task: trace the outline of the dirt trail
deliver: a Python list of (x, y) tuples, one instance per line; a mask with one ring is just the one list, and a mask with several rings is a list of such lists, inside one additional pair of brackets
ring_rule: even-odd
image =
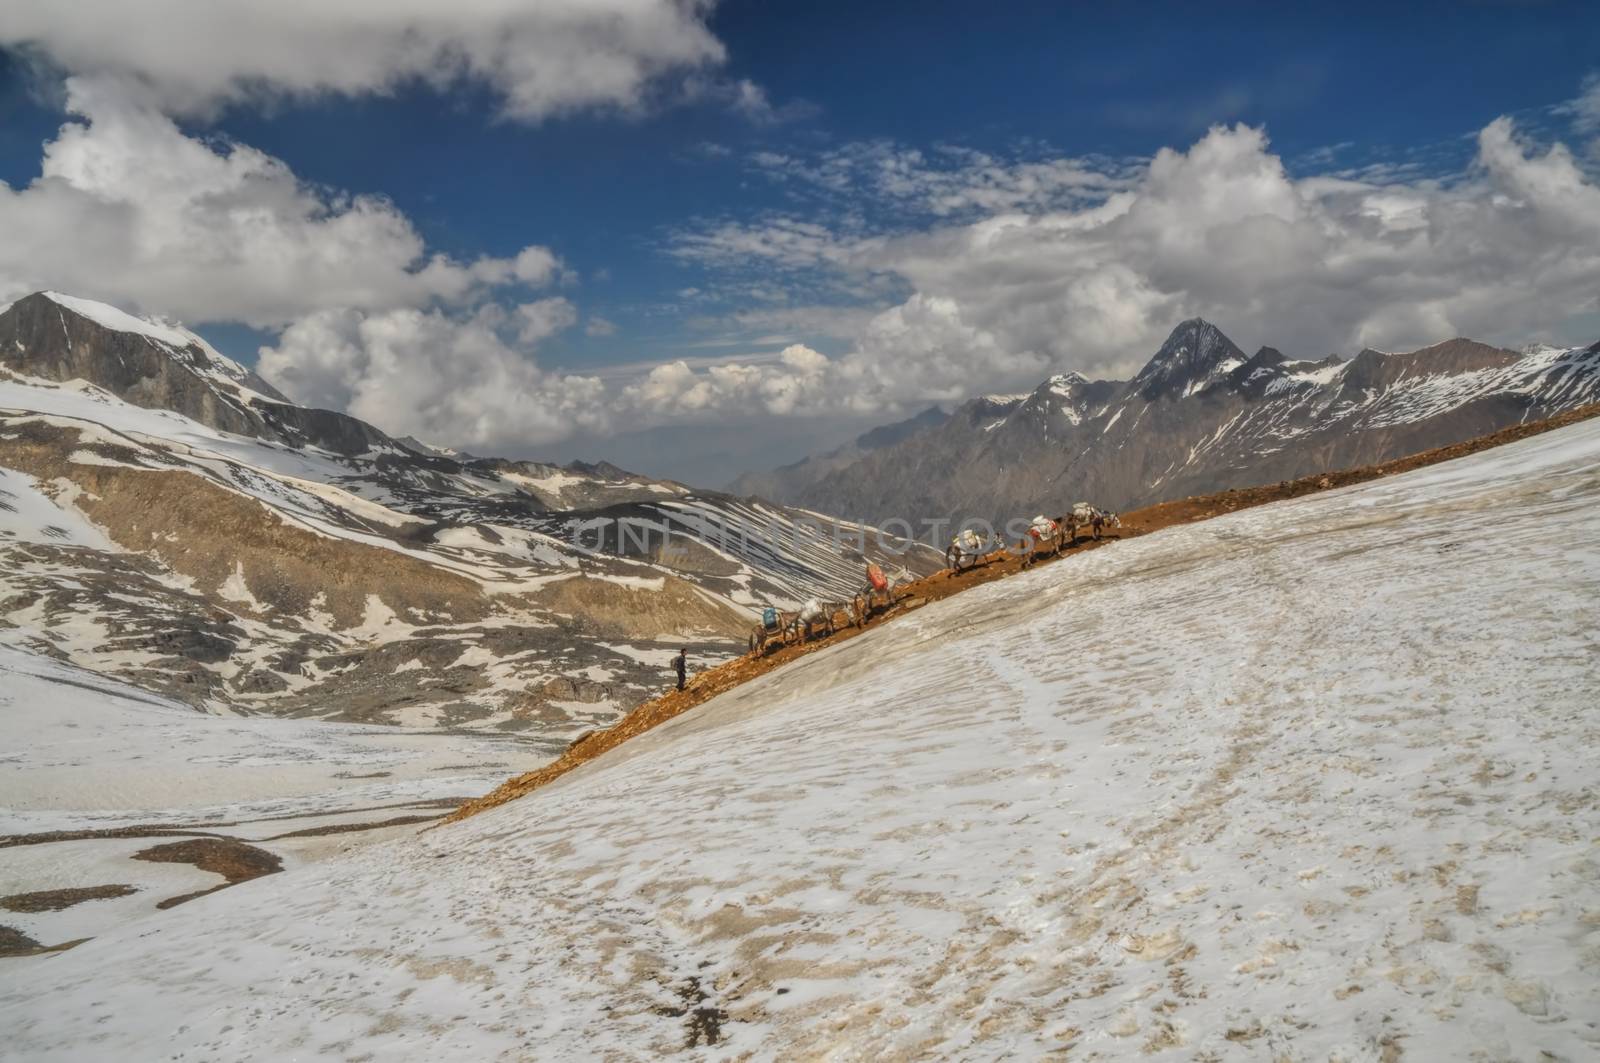
[[(1163, 503), (1121, 515), (1122, 526), (1099, 541), (1081, 539), (1058, 557), (1035, 560), (1033, 567), (1064, 562), (1077, 555), (1125, 539), (1262, 505), (1381, 478), (1472, 454), (1599, 416), (1600, 404), (1590, 404), (1544, 420), (1520, 425), (1481, 437), (1375, 465), (1323, 473), (1254, 488), (1235, 489)], [(672, 691), (638, 706), (611, 727), (581, 735), (556, 761), (508, 781), (487, 795), (466, 803), (441, 822), (446, 825), (528, 794), (631, 739), (724, 692), (816, 650), (854, 637), (864, 630), (846, 626), (829, 636), (776, 649), (760, 657), (742, 656), (694, 676), (685, 691)], [(1022, 571), (1022, 559), (1000, 550), (962, 573), (941, 572), (907, 584), (897, 590), (898, 604), (868, 621), (868, 629), (925, 604)]]

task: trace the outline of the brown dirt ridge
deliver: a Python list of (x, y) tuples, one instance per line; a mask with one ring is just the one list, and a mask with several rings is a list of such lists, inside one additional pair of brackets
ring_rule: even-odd
[(214, 887), (165, 899), (157, 904), (157, 909), (168, 909), (239, 883), (282, 871), (282, 862), (279, 857), (267, 851), (231, 838), (205, 837), (158, 845), (134, 854), (133, 859), (161, 863), (188, 863), (201, 870), (223, 876), (226, 881)]
[[(1057, 558), (1045, 557), (1033, 564), (1050, 564), (1117, 541), (1270, 503), (1373, 480), (1452, 460), (1600, 416), (1600, 404), (1590, 404), (1547, 419), (1519, 425), (1473, 439), (1378, 464), (1315, 474), (1270, 485), (1225, 491), (1157, 504), (1121, 515), (1122, 528), (1097, 541), (1081, 539)], [(611, 727), (581, 735), (556, 761), (506, 782), (487, 795), (466, 803), (441, 822), (448, 824), (527, 795), (623, 743), (724, 692), (821, 648), (855, 636), (861, 629), (843, 625), (834, 635), (780, 648), (761, 656), (743, 656), (695, 675), (684, 692), (674, 690), (638, 706)], [(1022, 558), (998, 550), (972, 568), (959, 573), (942, 572), (903, 586), (895, 605), (867, 622), (869, 628), (924, 604), (1021, 571)]]
[(58, 911), (92, 900), (117, 898), (137, 892), (135, 887), (124, 884), (110, 884), (101, 886), (57, 889), (16, 894), (0, 898), (0, 907), (12, 912), (35, 913), (50, 911)]

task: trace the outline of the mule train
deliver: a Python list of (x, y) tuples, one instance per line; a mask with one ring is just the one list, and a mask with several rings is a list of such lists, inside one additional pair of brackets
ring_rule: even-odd
[[(903, 569), (892, 583), (878, 564), (870, 563), (866, 566), (866, 581), (848, 602), (824, 602), (812, 597), (796, 611), (781, 611), (771, 606), (765, 608), (761, 621), (753, 629), (748, 640), (749, 653), (760, 656), (772, 642), (786, 645), (811, 639), (818, 632), (829, 637), (837, 631), (839, 614), (844, 613), (855, 627), (864, 627), (868, 619), (892, 608), (897, 603), (896, 589), (912, 577)], [(1096, 541), (1107, 528), (1121, 528), (1119, 515), (1084, 502), (1075, 503), (1069, 513), (1053, 519), (1040, 514), (1031, 520), (1017, 550), (1024, 569), (1044, 555), (1056, 556), (1077, 543), (1080, 530), (1087, 530)], [(986, 562), (992, 552), (1006, 547), (1004, 539), (965, 528), (952, 538), (944, 556), (951, 576)]]
[(909, 572), (902, 568), (892, 581), (878, 564), (868, 562), (865, 571), (865, 581), (848, 602), (838, 603), (810, 599), (797, 611), (780, 611), (770, 606), (764, 610), (761, 622), (753, 629), (748, 642), (750, 653), (760, 655), (769, 643), (778, 642), (784, 645), (809, 640), (817, 631), (830, 636), (836, 632), (841, 612), (848, 617), (844, 622), (860, 628), (872, 617), (887, 611), (897, 603), (897, 589), (912, 580)]
[[(1024, 569), (1046, 556), (1053, 557), (1076, 545), (1081, 531), (1087, 531), (1094, 540), (1099, 540), (1107, 529), (1121, 527), (1120, 517), (1115, 513), (1084, 502), (1077, 502), (1068, 513), (1054, 518), (1039, 514), (1030, 521), (1015, 549)], [(958, 572), (961, 566), (952, 563), (951, 567)]]
[(788, 646), (796, 641), (807, 641), (818, 631), (825, 635), (832, 635), (836, 630), (835, 617), (844, 607), (836, 603), (824, 603), (815, 598), (804, 603), (798, 611), (781, 611), (769, 606), (764, 610), (762, 619), (752, 631), (748, 641), (749, 651), (760, 656), (773, 641)]

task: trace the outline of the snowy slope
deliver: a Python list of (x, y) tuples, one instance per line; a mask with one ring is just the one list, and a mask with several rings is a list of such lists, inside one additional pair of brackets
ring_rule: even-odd
[(80, 904), (58, 911), (12, 911), (0, 901), (0, 923), (49, 945), (76, 940), (152, 914), (168, 898), (219, 885), (222, 877), (202, 869), (132, 859), (140, 851), (183, 836), (158, 833), (187, 831), (242, 840), (272, 853), (294, 868), (335, 850), (394, 834), (385, 824), (436, 818), (460, 800), (496, 783), (511, 766), (533, 767), (541, 760), (538, 750), (513, 738), (295, 720), (213, 717), (56, 661), (0, 646), (0, 715), (7, 735), (0, 765), (0, 896), (117, 884), (134, 887), (128, 896)]
[(1148, 536), (949, 598), (726, 694), (532, 796), (460, 824), (235, 888), (113, 932), (52, 959), (0, 965), (0, 1021), (11, 1051), (30, 1059), (101, 1057), (639, 1059), (690, 1047), (708, 1058), (1029, 1058), (1069, 1049), (1075, 1058), (1588, 1058), (1600, 1050), (1600, 826), (1595, 765), (1600, 743), (1600, 420), (1445, 465)]
[(504, 763), (536, 764), (539, 754), (509, 738), (294, 720), (211, 716), (59, 662), (0, 646), (0, 712), (6, 724), (7, 748), (0, 756), (0, 835), (183, 820), (195, 822), (283, 812), (299, 806), (321, 807), (333, 792), (353, 806), (401, 800), (464, 796), (502, 779)]
[[(757, 606), (792, 608), (812, 596), (845, 601), (861, 586), (866, 557), (886, 560), (877, 536), (859, 549), (808, 514), (650, 480), (604, 464), (558, 466), (423, 454), (348, 416), (292, 406), (188, 331), (71, 296), (41, 292), (0, 313), (0, 644), (63, 655), (75, 664), (214, 711), (330, 716), (352, 721), (519, 730), (551, 752), (662, 688), (668, 670), (651, 663), (687, 644), (700, 664), (742, 649)], [(904, 561), (920, 574), (938, 566), (939, 555), (925, 548)], [(632, 540), (616, 531), (623, 518), (650, 531)]]

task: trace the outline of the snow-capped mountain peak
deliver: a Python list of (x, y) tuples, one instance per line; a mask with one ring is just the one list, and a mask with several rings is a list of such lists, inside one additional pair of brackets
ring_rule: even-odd
[(1162, 397), (1182, 398), (1200, 391), (1246, 361), (1246, 355), (1216, 326), (1198, 317), (1180, 323), (1133, 381), (1134, 387), (1151, 400)]
[(290, 401), (246, 367), (218, 351), (200, 335), (182, 326), (148, 317), (139, 317), (106, 303), (47, 290), (36, 294), (78, 317), (111, 331), (144, 337), (165, 349), (174, 357), (183, 361), (193, 371), (238, 385), (276, 401)]
[[(1600, 400), (1600, 347), (1561, 349), (1542, 345), (1520, 354), (1460, 337), (1410, 352), (1364, 351), (1354, 359), (1293, 360), (1276, 347), (1264, 346), (1248, 357), (1212, 323), (1197, 318), (1179, 324), (1132, 381), (1087, 381), (1072, 372), (1051, 376), (1020, 402), (978, 399), (963, 405), (945, 428), (873, 454), (872, 461), (832, 469), (827, 477), (799, 492), (777, 496), (791, 502), (872, 522), (907, 516), (923, 520), (1002, 522), (1020, 513), (1055, 512), (1082, 499), (1120, 510), (1195, 494), (1298, 477), (1314, 472), (1373, 463), (1444, 445)], [(930, 482), (910, 474), (932, 466), (933, 454), (946, 475)]]
[(1009, 416), (1011, 422), (1027, 422), (1032, 430), (1048, 434), (1053, 427), (1078, 425), (1101, 409), (1111, 390), (1107, 384), (1093, 382), (1078, 372), (1068, 372), (1049, 377), (1023, 400)]

